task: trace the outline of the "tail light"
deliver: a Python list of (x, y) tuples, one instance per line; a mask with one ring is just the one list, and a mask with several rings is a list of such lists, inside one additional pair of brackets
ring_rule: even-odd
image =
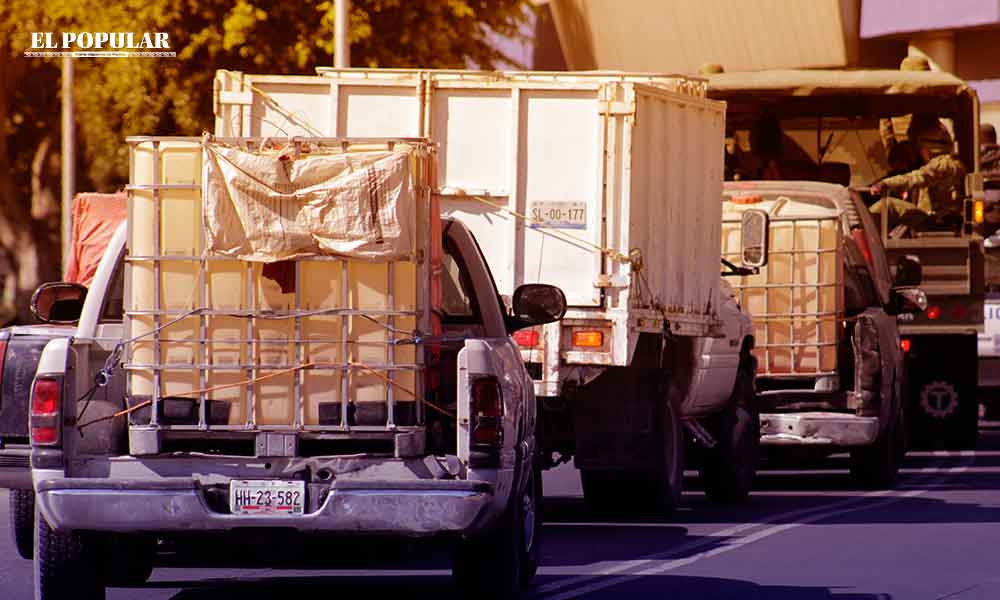
[(59, 441), (59, 425), (61, 409), (61, 402), (62, 384), (60, 380), (49, 378), (39, 378), (34, 381), (31, 400), (30, 429), (31, 442), (35, 445), (56, 445)]
[(907, 353), (910, 351), (912, 344), (911, 340), (903, 337), (900, 341), (900, 347), (903, 353)]
[(503, 441), (503, 396), (499, 381), (494, 377), (485, 377), (475, 381), (472, 386), (472, 445), (500, 446)]
[(524, 329), (516, 332), (513, 335), (514, 340), (520, 347), (531, 348), (538, 346), (540, 338), (538, 330), (528, 329)]
[(960, 320), (964, 319), (967, 315), (967, 310), (965, 306), (961, 305), (956, 305), (952, 307), (951, 312), (952, 319)]
[(936, 306), (930, 306), (926, 311), (926, 315), (928, 319), (933, 320), (937, 320), (941, 315), (941, 307), (934, 305)]
[(572, 345), (576, 347), (591, 348), (599, 348), (603, 346), (604, 338), (602, 331), (581, 330), (577, 330), (572, 332)]

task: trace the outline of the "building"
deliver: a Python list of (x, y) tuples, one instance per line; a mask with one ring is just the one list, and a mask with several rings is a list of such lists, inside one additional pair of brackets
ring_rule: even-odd
[(977, 90), (982, 108), (981, 118), (1000, 127), (1000, 0), (671, 0), (536, 0), (539, 9), (534, 30), (534, 44), (516, 49), (518, 60), (528, 68), (547, 70), (567, 68), (574, 70), (604, 69), (695, 74), (704, 63), (719, 63), (728, 71), (797, 68), (896, 68), (906, 55), (925, 55), (934, 69), (948, 71), (966, 80)]

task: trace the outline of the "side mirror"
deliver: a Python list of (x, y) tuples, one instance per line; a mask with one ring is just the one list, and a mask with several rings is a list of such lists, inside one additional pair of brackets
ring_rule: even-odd
[(519, 286), (515, 291), (512, 300), (513, 314), (507, 321), (508, 329), (512, 331), (525, 327), (553, 322), (562, 318), (567, 308), (566, 298), (562, 290), (555, 286), (544, 284), (527, 284)]
[(78, 283), (66, 282), (52, 282), (43, 284), (36, 289), (31, 299), (30, 308), (33, 315), (39, 320), (46, 323), (63, 324), (74, 324), (79, 320), (87, 293), (88, 288)]
[(743, 266), (759, 268), (767, 264), (769, 248), (769, 216), (767, 212), (757, 209), (744, 210), (741, 219), (741, 261)]
[(915, 287), (920, 285), (922, 281), (922, 266), (918, 257), (911, 255), (904, 255), (899, 258), (897, 262), (893, 284), (894, 287)]
[(927, 296), (924, 291), (918, 288), (909, 287), (911, 288), (896, 289), (892, 290), (890, 304), (887, 308), (887, 313), (894, 315), (903, 314), (913, 314), (925, 311), (928, 304)]

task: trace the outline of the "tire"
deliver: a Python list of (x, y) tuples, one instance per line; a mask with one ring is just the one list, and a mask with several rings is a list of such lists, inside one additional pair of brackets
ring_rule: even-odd
[(35, 528), (34, 523), (35, 500), (33, 490), (24, 490), (10, 489), (9, 494), (9, 509), (11, 534), (18, 553), (24, 559), (31, 560), (33, 556), (34, 532)]
[(706, 495), (710, 501), (717, 503), (738, 503), (746, 500), (752, 488), (759, 457), (760, 439), (760, 424), (759, 415), (753, 407), (753, 398), (755, 390), (756, 359), (751, 355), (747, 355), (741, 361), (730, 404), (717, 421), (716, 435), (717, 445), (704, 451), (700, 469), (701, 478)]
[(863, 487), (867, 489), (890, 489), (894, 485), (898, 472), (900, 451), (898, 447), (902, 442), (901, 428), (898, 414), (889, 427), (871, 446), (853, 449), (850, 453), (850, 469), (852, 477)]
[(116, 587), (120, 586), (129, 587), (139, 586), (145, 583), (152, 574), (156, 543), (155, 539), (139, 535), (111, 534), (102, 536), (101, 541), (102, 552), (101, 557), (104, 579), (107, 585)]
[(526, 513), (529, 506), (533, 512), (530, 519), (527, 514), (523, 520), (523, 537), (520, 578), (522, 588), (527, 588), (531, 586), (537, 573), (541, 559), (541, 554), (543, 526), (543, 492), (541, 468), (535, 468), (528, 484), (534, 488), (522, 496), (522, 503)]
[(622, 488), (626, 486), (624, 474), (618, 471), (613, 471), (581, 469), (580, 474), (581, 482), (585, 503), (589, 513), (595, 516), (607, 516), (622, 510)]
[(87, 553), (88, 541), (85, 535), (75, 532), (58, 532), (51, 529), (36, 507), (35, 513), (34, 580), (34, 600), (103, 600), (105, 596), (105, 586), (100, 577), (98, 567), (92, 559), (92, 553)]
[(683, 487), (684, 457), (686, 438), (681, 420), (680, 395), (672, 392), (667, 394), (663, 407), (661, 439), (663, 449), (659, 470), (651, 475), (653, 490), (652, 498), (654, 510), (664, 516), (670, 516), (679, 504)]
[(489, 533), (472, 538), (460, 540), (456, 547), (453, 563), (453, 578), (462, 598), (482, 598), (490, 600), (512, 600), (520, 598), (522, 588), (530, 584), (537, 570), (540, 556), (539, 522), (537, 508), (541, 504), (540, 473), (534, 471), (523, 491), (511, 501), (506, 511), (495, 528)]

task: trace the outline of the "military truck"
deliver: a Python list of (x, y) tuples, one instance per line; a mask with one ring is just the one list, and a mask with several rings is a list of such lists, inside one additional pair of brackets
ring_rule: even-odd
[[(880, 236), (891, 266), (903, 256), (915, 256), (922, 265), (923, 283), (929, 304), (925, 312), (899, 315), (907, 375), (906, 402), (908, 439), (914, 445), (954, 448), (973, 448), (977, 437), (977, 334), (983, 330), (983, 242), (973, 227), (981, 217), (982, 184), (978, 156), (978, 101), (975, 92), (957, 77), (940, 72), (891, 70), (842, 71), (828, 70), (780, 70), (749, 73), (719, 73), (709, 76), (709, 96), (727, 102), (727, 176), (731, 179), (768, 179), (823, 181), (847, 186), (869, 206), (877, 200), (868, 189), (890, 171), (879, 128), (891, 118), (897, 138), (907, 129), (906, 122), (915, 114), (932, 114), (950, 129), (958, 146), (954, 149), (968, 176), (953, 192), (961, 210), (956, 222), (943, 227), (907, 231), (902, 235), (887, 222), (880, 223)], [(762, 123), (772, 124), (769, 135)]]

